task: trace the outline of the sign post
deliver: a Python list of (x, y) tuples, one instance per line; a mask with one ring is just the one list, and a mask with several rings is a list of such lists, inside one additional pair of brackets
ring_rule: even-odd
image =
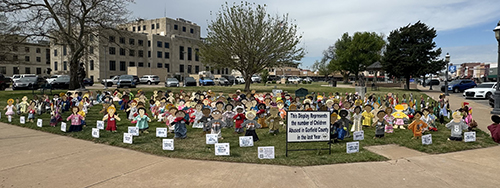
[(286, 156), (288, 156), (288, 151), (318, 150), (319, 149), (306, 149), (288, 150), (288, 143), (292, 143), (311, 142), (329, 142), (329, 148), (320, 148), (320, 150), (329, 150), (329, 154), (331, 154), (330, 131), (330, 111), (288, 111), (286, 119), (287, 119), (286, 134)]

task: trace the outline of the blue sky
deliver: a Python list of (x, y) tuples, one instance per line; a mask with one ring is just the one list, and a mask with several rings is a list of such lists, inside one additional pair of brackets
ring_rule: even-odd
[[(451, 63), (456, 64), (467, 62), (497, 62), (497, 42), (492, 31), (500, 19), (500, 3), (496, 0), (377, 0), (326, 0), (274, 0), (270, 1), (256, 0), (251, 2), (267, 5), (267, 11), (272, 15), (288, 14), (299, 27), (299, 32), (304, 36), (301, 44), (307, 51), (306, 57), (302, 61), (301, 68), (307, 68), (322, 57), (322, 52), (335, 42), (343, 33), (347, 32), (351, 34), (357, 31), (365, 31), (381, 33), (387, 36), (391, 31), (400, 27), (420, 21), (436, 29), (438, 35), (435, 39), (437, 47), (441, 47), (443, 51), (442, 58), (448, 52), (451, 57)], [(216, 17), (210, 13), (217, 13), (226, 0), (186, 0), (182, 1), (166, 0), (136, 0), (135, 4), (130, 4), (129, 8), (132, 12), (131, 19), (136, 18), (152, 19), (166, 16), (172, 18), (183, 18), (194, 22), (202, 27), (202, 37), (206, 35), (206, 29), (209, 21)], [(241, 1), (227, 1), (229, 3)]]

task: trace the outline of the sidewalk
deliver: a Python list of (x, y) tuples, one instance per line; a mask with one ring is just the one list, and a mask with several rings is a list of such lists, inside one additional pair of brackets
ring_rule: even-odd
[[(490, 106), (478, 103), (473, 100), (469, 100), (465, 99), (460, 95), (461, 96), (451, 95), (450, 95), (446, 97), (448, 97), (450, 105), (450, 109), (453, 111), (461, 107), (462, 102), (468, 102), (470, 107), (472, 108), (472, 112), (473, 118), (478, 124), (478, 128), (487, 133), (490, 134), (489, 130), (486, 127), (492, 124), (491, 118), (491, 114), (490, 113), (492, 109)], [(444, 92), (441, 92), (439, 88), (434, 88), (436, 89), (430, 91), (428, 87), (423, 87), (420, 85), (418, 85), (418, 89), (422, 92), (426, 94), (430, 97), (434, 98), (434, 100), (438, 100), (439, 99), (439, 95), (443, 93)]]
[(382, 162), (372, 162), (329, 165), (306, 167), (296, 167), (205, 161), (177, 159), (156, 156), (116, 147), (85, 141), (24, 128), (8, 124), (0, 123), (0, 180), (0, 187), (122, 187), (283, 187), (498, 187), (498, 180), (497, 175), (500, 170), (500, 146), (483, 149), (436, 155), (423, 155), (412, 157), (408, 157)]

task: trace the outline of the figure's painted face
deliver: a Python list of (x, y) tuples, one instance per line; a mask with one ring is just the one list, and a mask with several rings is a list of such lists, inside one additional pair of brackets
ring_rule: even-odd
[(185, 102), (183, 101), (179, 101), (178, 105), (179, 104), (181, 106), (185, 104)]
[(419, 113), (416, 113), (414, 116), (415, 119), (418, 120), (422, 117), (421, 116)]
[(206, 108), (205, 107), (202, 111), (202, 112), (204, 115), (204, 116), (208, 117), (210, 114), (210, 109)]
[(28, 99), (25, 95), (22, 99), (23, 102), (26, 102)]
[[(326, 104), (327, 107), (331, 108), (333, 105), (333, 101), (327, 101)], [(337, 104), (337, 106), (338, 106), (338, 105)]]
[(145, 109), (142, 109), (142, 108), (138, 110), (140, 116), (144, 116), (145, 112)]
[(380, 119), (378, 120), (382, 120), (385, 116), (386, 115), (385, 111), (379, 111), (381, 112), (377, 113), (377, 117)]
[(180, 110), (176, 112), (175, 115), (177, 117), (185, 117), (185, 115), (184, 111)]
[(75, 113), (76, 113), (80, 110), (77, 108), (72, 108), (72, 112)]
[(232, 111), (232, 107), (233, 108), (231, 105), (227, 105), (226, 107), (226, 111)]
[(360, 113), (361, 109), (362, 108), (355, 108), (354, 112), (356, 113)]
[(111, 108), (108, 108), (108, 113), (110, 114), (114, 114), (115, 113), (115, 109)]
[(169, 113), (172, 114), (174, 114), (177, 110), (175, 108), (171, 108), (170, 110), (169, 108)]
[(242, 113), (243, 111), (243, 109), (242, 108), (238, 108), (236, 111), (239, 113)]
[(137, 106), (137, 102), (133, 102), (129, 104), (133, 107), (136, 107)]
[(216, 120), (220, 120), (222, 116), (222, 115), (219, 111), (216, 111), (212, 112), (212, 117)]
[(195, 107), (196, 110), (198, 111), (202, 110), (202, 105), (201, 104), (197, 104)]
[(284, 108), (284, 104), (282, 103), (278, 103), (277, 105), (279, 109), (283, 109)]
[(210, 101), (206, 100), (203, 100), (203, 104), (205, 105), (209, 105)]
[(364, 107), (364, 110), (368, 112), (372, 110), (371, 106), (368, 106), (368, 105)]
[(423, 112), (424, 117), (425, 115), (426, 117), (429, 113), (429, 111), (425, 110)]
[(337, 110), (340, 108), (339, 104), (335, 103), (334, 105), (333, 103), (333, 108)]
[(275, 116), (279, 113), (279, 109), (278, 108), (274, 108), (274, 107), (270, 109), (269, 112), (272, 116)]
[(290, 104), (289, 110), (293, 111), (297, 110), (297, 106), (293, 104), (291, 106)]
[(255, 119), (256, 116), (255, 113), (247, 113), (246, 115), (247, 119), (251, 119), (249, 120)]
[(330, 123), (332, 124), (336, 122), (337, 121), (337, 117), (339, 116), (336, 115), (331, 115), (331, 120), (330, 118), (331, 122)]
[(217, 105), (216, 103), (216, 108), (219, 109), (223, 109), (224, 108), (224, 104), (220, 103), (218, 103)]
[(344, 102), (343, 105), (344, 108), (347, 109), (351, 108), (351, 103), (349, 102)]
[(386, 114), (392, 114), (393, 111), (392, 108), (389, 107), (385, 109)]
[(12, 105), (13, 103), (13, 99), (10, 99), (7, 101), (8, 105)]

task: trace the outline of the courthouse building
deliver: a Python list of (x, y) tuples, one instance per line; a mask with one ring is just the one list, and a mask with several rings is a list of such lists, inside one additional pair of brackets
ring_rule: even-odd
[[(47, 70), (50, 65), (50, 47), (48, 41), (38, 41), (34, 42), (25, 40), (19, 43), (14, 41), (23, 40), (24, 37), (20, 36), (1, 36), (7, 40), (7, 44), (0, 49), (0, 73), (6, 76), (11, 76), (15, 74), (36, 74), (42, 76), (46, 76)], [(10, 39), (13, 42), (8, 42)]]
[[(175, 77), (182, 81), (184, 77), (204, 71), (211, 71), (213, 74), (226, 75), (230, 74), (231, 69), (213, 69), (202, 64), (198, 55), (199, 47), (202, 41), (200, 36), (201, 28), (196, 24), (180, 18), (174, 19), (164, 17), (156, 19), (146, 20), (140, 19), (123, 25), (119, 25), (117, 31), (105, 30), (96, 31), (95, 37), (89, 37), (90, 43), (86, 55), (80, 60), (86, 64), (87, 76), (97, 82), (104, 78), (109, 78), (113, 76), (125, 74), (136, 75), (140, 77), (143, 75), (158, 75), (163, 82), (166, 77)], [(69, 63), (68, 48), (64, 45), (57, 45), (51, 44), (51, 67), (55, 74), (69, 74)]]

